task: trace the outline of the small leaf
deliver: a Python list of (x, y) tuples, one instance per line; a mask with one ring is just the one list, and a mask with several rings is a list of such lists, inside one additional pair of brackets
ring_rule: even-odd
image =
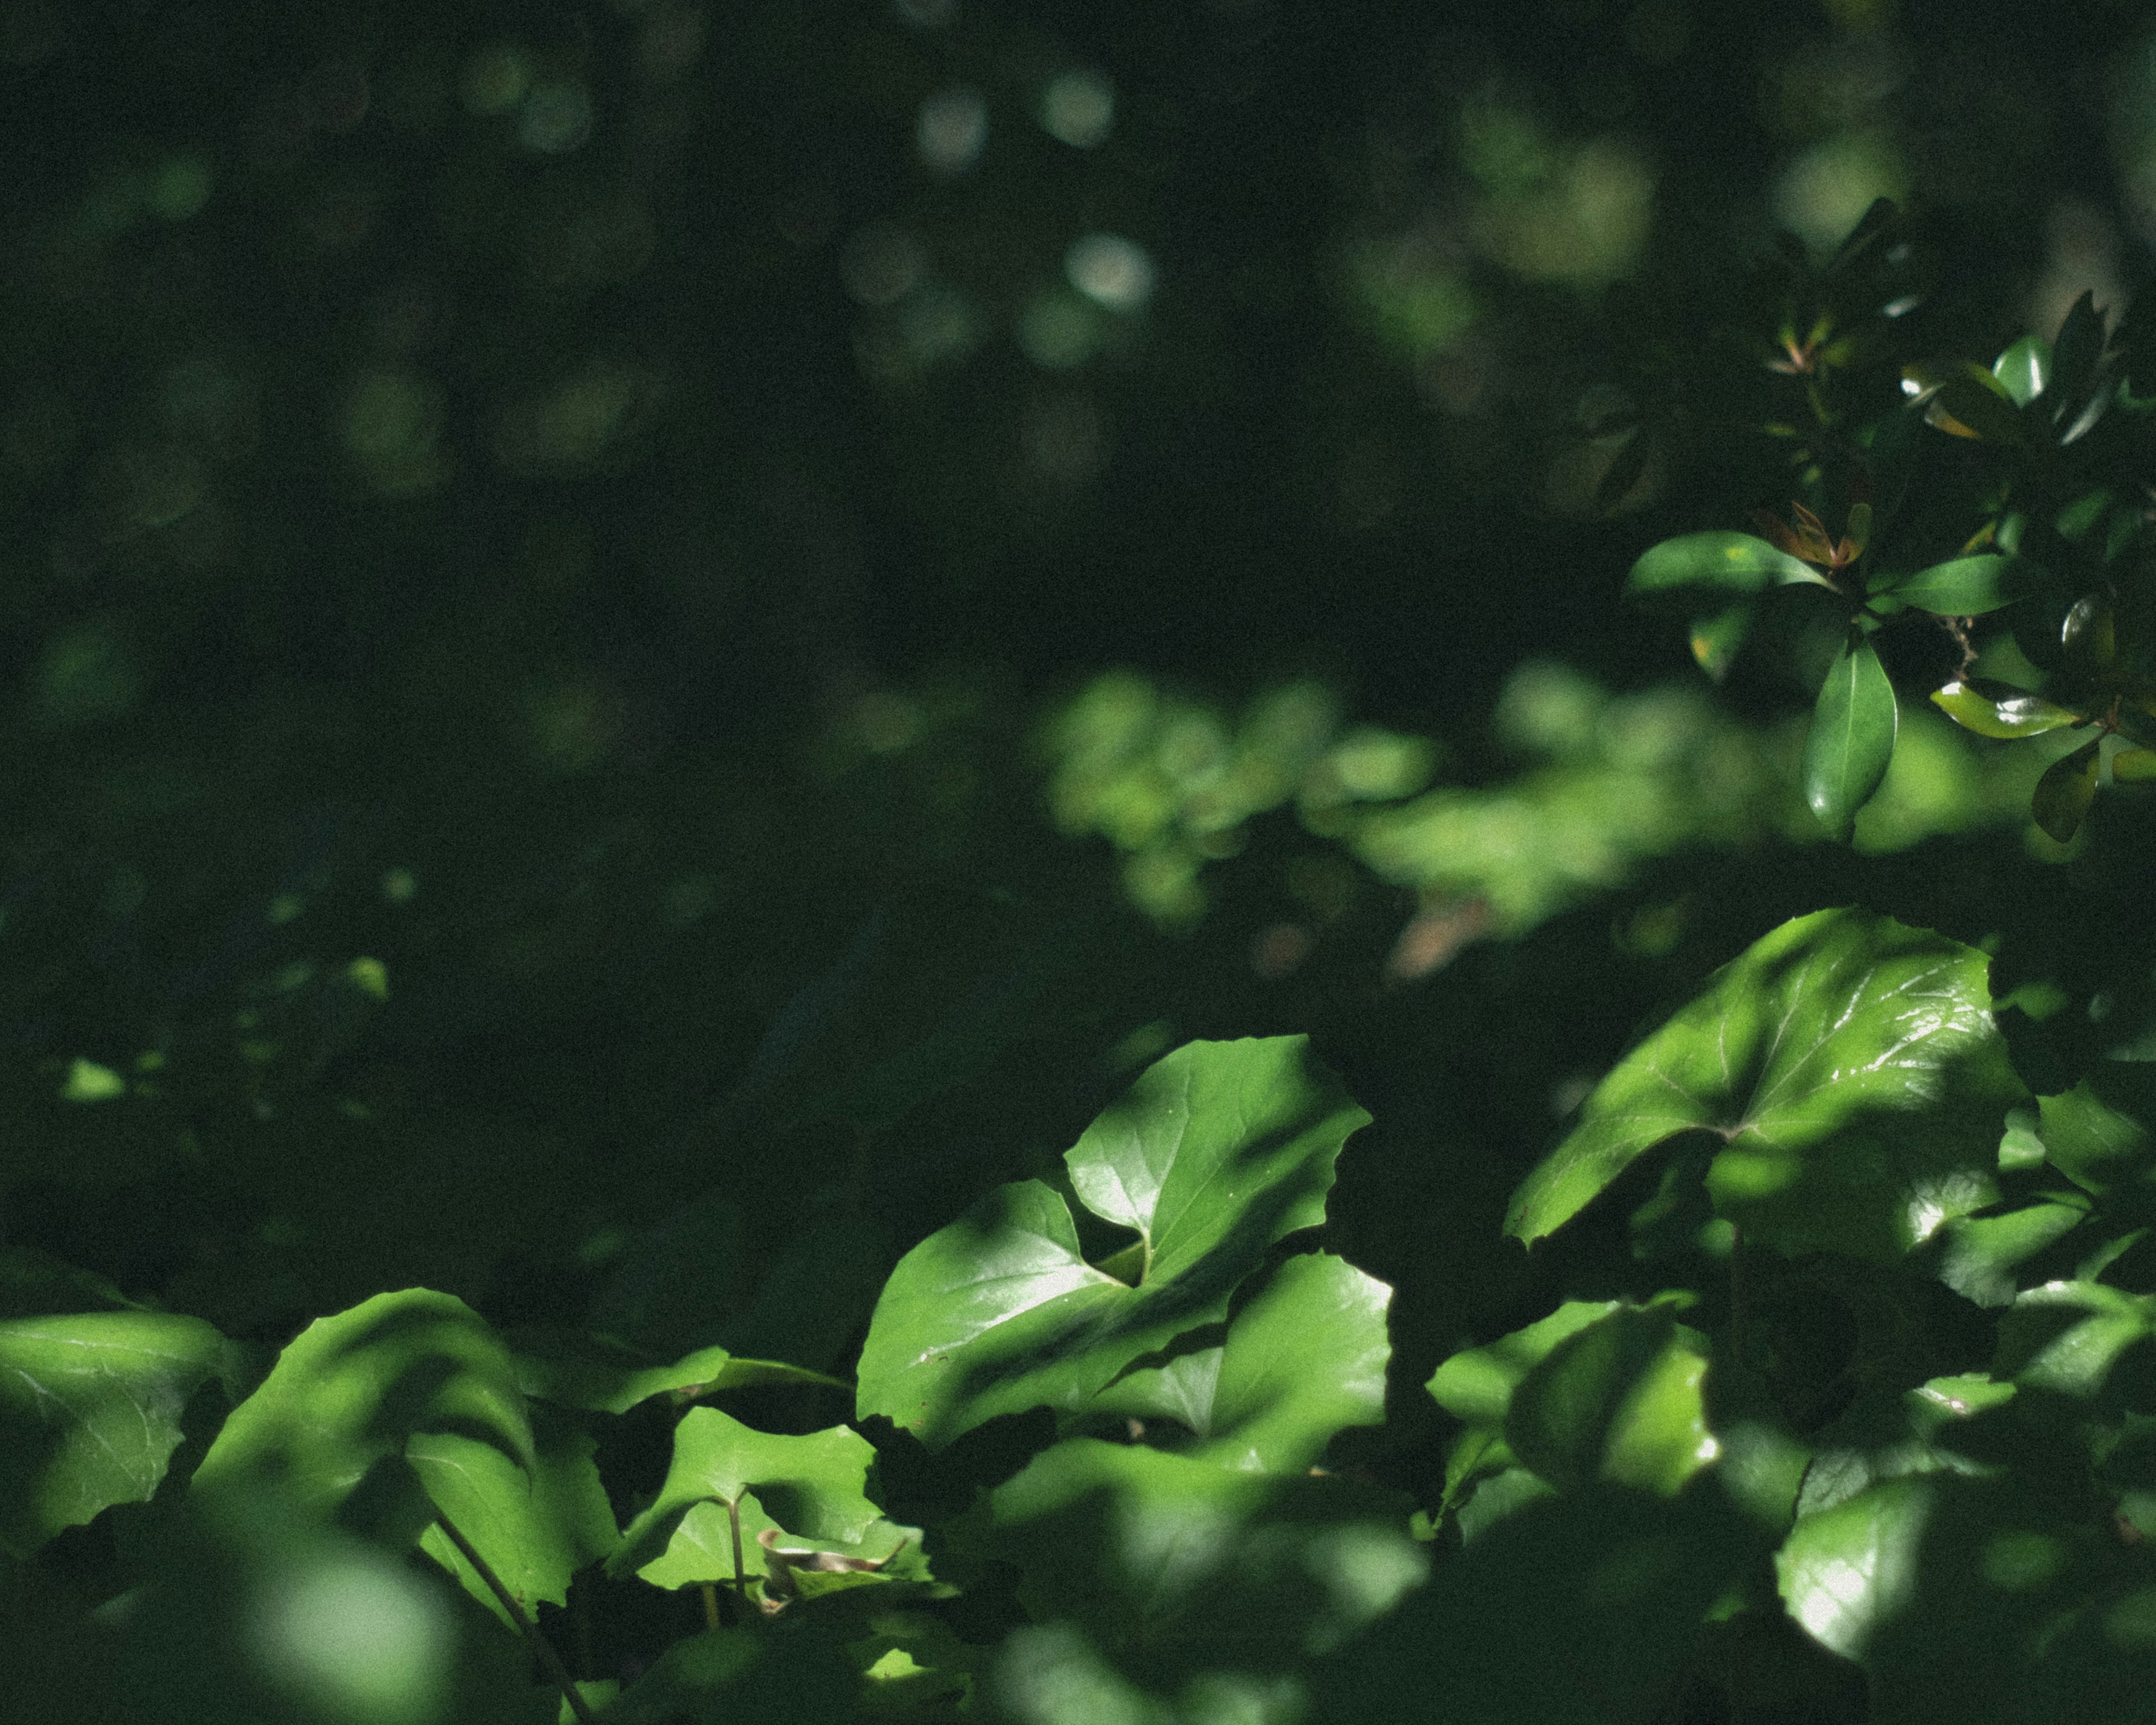
[(2009, 739), (2037, 735), (2078, 722), (2082, 716), (2072, 710), (2008, 685), (1976, 679), (1949, 682), (1929, 698), (1961, 726), (1984, 737)]
[(1905, 367), (1905, 377), (1929, 391), (1925, 413), (1928, 423), (1953, 435), (2019, 447), (2025, 439), (2017, 410), (2003, 383), (1989, 372), (1970, 361), (1941, 368)]
[(536, 1465), (528, 1415), (510, 1354), (482, 1317), (450, 1295), (418, 1289), (379, 1295), (341, 1314), (316, 1321), (285, 1348), (265, 1381), (233, 1412), (195, 1473), (191, 1491), (248, 1491), (271, 1482), (291, 1500), (325, 1515), (336, 1509), (377, 1462), (401, 1453), (408, 1437), (420, 1432), (454, 1432), (492, 1444), (529, 1474)]
[(2051, 764), (2039, 780), (2031, 798), (2031, 813), (2037, 825), (2055, 841), (2065, 844), (2078, 829), (2095, 798), (2100, 760), (2100, 737)]
[(1916, 1591), (1918, 1560), (1924, 1527), (1935, 1500), (1933, 1488), (1919, 1478), (1887, 1481), (1797, 1523), (1776, 1557), (1779, 1591), (1791, 1616), (1822, 1645), (1846, 1658), (1861, 1658), (1879, 1628), (1907, 1606)]
[(1852, 504), (1849, 511), (1841, 549), (1842, 562), (1852, 562), (1861, 555), (1870, 542), (1873, 523), (1873, 508), (1870, 501), (1860, 500)]
[(2117, 1189), (2140, 1189), (2156, 1196), (2156, 1135), (2150, 1129), (2156, 1118), (2156, 1064), (2108, 1060), (2097, 1062), (2071, 1091), (2040, 1098), (2040, 1135), (2049, 1162), (2084, 1190), (2100, 1197)]
[(153, 1312), (104, 1312), (0, 1322), (0, 1550), (23, 1560), (65, 1527), (88, 1522), (111, 1504), (148, 1501), (182, 1437), (179, 1418), (190, 1395), (223, 1366), (227, 1343), (213, 1327), (197, 1318)]
[(2102, 360), (2108, 341), (2103, 316), (2095, 309), (2092, 293), (2085, 290), (2070, 310), (2061, 325), (2055, 345), (2056, 363), (2051, 391), (2056, 398), (2051, 417), (2062, 429), (2087, 403), (2100, 381)]
[(1907, 604), (1940, 616), (1975, 616), (1997, 610), (2025, 595), (2034, 585), (2039, 573), (2023, 559), (2003, 554), (1985, 554), (1953, 559), (1896, 579), (1885, 590)]
[(1986, 957), (1961, 944), (1863, 911), (1822, 911), (1783, 925), (1714, 976), (1707, 991), (1645, 1040), (1589, 1094), (1573, 1128), (1517, 1189), (1507, 1216), (1507, 1232), (1529, 1242), (1563, 1224), (1645, 1151), (1692, 1129), (1721, 1138), (1706, 1180), (1714, 1209), (1758, 1241), (1790, 1254), (1825, 1249), (1888, 1261), (1928, 1238), (1949, 1217), (1980, 1209), (1993, 1199), (1995, 1151), (2005, 1110), (2025, 1095), (1989, 1010)]
[(2114, 780), (2120, 783), (2138, 783), (2156, 779), (2156, 749), (2125, 749), (2112, 756), (2110, 765)]
[(1755, 613), (1749, 601), (1693, 619), (1688, 643), (1697, 664), (1717, 684), (1725, 679), (1751, 629)]
[(1992, 368), (2016, 407), (2025, 407), (2046, 388), (2053, 368), (2051, 345), (2039, 336), (2025, 336), (2001, 352)]
[(1635, 562), (1627, 578), (1626, 592), (1640, 596), (1697, 588), (1738, 593), (1758, 593), (1773, 586), (1800, 583), (1829, 585), (1820, 571), (1752, 534), (1730, 531), (1706, 531), (1683, 536), (1654, 546)]
[(519, 1385), (526, 1395), (566, 1407), (619, 1414), (655, 1395), (672, 1392), (696, 1395), (756, 1385), (791, 1384), (846, 1388), (841, 1380), (782, 1363), (733, 1358), (723, 1347), (700, 1348), (672, 1365), (653, 1365), (636, 1353), (604, 1337), (570, 1332), (524, 1331), (509, 1334)]
[(2061, 643), (2069, 657), (2098, 670), (2107, 669), (2115, 662), (2117, 646), (2114, 611), (2108, 599), (2100, 593), (2084, 594), (2069, 610), (2061, 625)]
[(1644, 428), (1635, 430), (1615, 454), (1597, 484), (1594, 500), (1598, 511), (1607, 514), (1618, 509), (1638, 485), (1656, 449), (1653, 438)]
[(1440, 1405), (1471, 1426), (1502, 1427), (1509, 1412), (1512, 1398), (1519, 1384), (1563, 1341), (1620, 1309), (1621, 1301), (1568, 1301), (1548, 1317), (1486, 1345), (1459, 1352), (1441, 1363), (1425, 1388)]
[(1898, 715), (1893, 689), (1870, 640), (1853, 630), (1830, 668), (1817, 701), (1804, 759), (1805, 797), (1815, 814), (1832, 833), (1841, 834), (1884, 779), (1893, 751)]
[(1561, 1490), (1575, 1491), (1596, 1480), (1671, 1497), (1719, 1452), (1706, 1425), (1701, 1390), (1707, 1368), (1704, 1337), (1676, 1323), (1666, 1310), (1620, 1310), (1566, 1339), (1520, 1384), (1512, 1397), (1505, 1426), (1506, 1442), (1522, 1463)]

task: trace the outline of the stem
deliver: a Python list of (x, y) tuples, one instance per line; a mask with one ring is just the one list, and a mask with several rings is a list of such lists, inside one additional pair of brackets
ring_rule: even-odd
[(435, 1518), (437, 1525), (492, 1592), (524, 1635), (538, 1661), (561, 1691), (580, 1725), (593, 1725), (593, 1717), (566, 1668), (519, 1602), (470, 1542), (438, 1507)]
[(743, 1554), (739, 1517), (738, 1499), (728, 1501), (727, 1507), (730, 1523), (734, 1566), (734, 1584), (738, 1594), (746, 1599)]
[(710, 1581), (700, 1584), (705, 1619), (707, 1630), (715, 1630), (721, 1627), (716, 1587)]

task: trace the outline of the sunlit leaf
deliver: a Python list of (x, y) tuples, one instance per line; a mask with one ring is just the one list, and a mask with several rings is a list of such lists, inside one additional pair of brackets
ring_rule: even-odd
[(0, 1550), (23, 1559), (64, 1527), (88, 1522), (111, 1504), (146, 1501), (154, 1492), (182, 1436), (179, 1417), (192, 1392), (223, 1367), (227, 1343), (201, 1319), (164, 1313), (121, 1312), (0, 1322)]
[(1878, 1626), (1907, 1608), (1916, 1590), (1918, 1553), (1925, 1523), (1935, 1501), (1935, 1488), (1921, 1479), (1898, 1479), (1879, 1484), (1832, 1507), (1798, 1522), (1775, 1558), (1781, 1596), (1792, 1617), (1825, 1647), (1850, 1659), (1861, 1658)]
[(1502, 1427), (1509, 1412), (1512, 1398), (1520, 1383), (1564, 1340), (1620, 1309), (1621, 1302), (1615, 1301), (1567, 1301), (1548, 1317), (1487, 1344), (1456, 1353), (1441, 1363), (1426, 1387), (1429, 1392), (1446, 1410), (1469, 1425)]
[(1507, 1231), (1529, 1242), (1564, 1224), (1645, 1151), (1690, 1130), (1721, 1138), (1705, 1177), (1714, 1209), (1758, 1240), (1790, 1253), (1823, 1249), (1891, 1260), (1929, 1236), (1943, 1221), (1992, 1201), (1994, 1153), (2005, 1109), (2025, 1096), (1990, 1013), (1984, 955), (1952, 940), (1861, 910), (1821, 911), (1783, 925), (1715, 975), (1706, 991), (1638, 1046), (1589, 1094), (1573, 1128), (1513, 1195)]
[(1565, 1339), (1519, 1385), (1512, 1394), (1505, 1426), (1507, 1444), (1522, 1463), (1560, 1489), (1575, 1490), (1597, 1480), (1671, 1497), (1719, 1453), (1705, 1423), (1701, 1390), (1707, 1368), (1704, 1338), (1659, 1310), (1620, 1310)]
[(193, 1476), (192, 1490), (234, 1491), (270, 1483), (290, 1501), (324, 1514), (334, 1509), (378, 1461), (398, 1455), (414, 1434), (449, 1432), (477, 1438), (498, 1448), (528, 1474), (537, 1466), (528, 1416), (510, 1353), (477, 1313), (451, 1296), (424, 1289), (382, 1294), (341, 1314), (316, 1321), (285, 1348), (265, 1381), (232, 1413)]
[(2156, 779), (2156, 749), (2130, 749), (2120, 751), (2112, 757), (2110, 764), (2114, 780), (2122, 783), (2139, 783)]
[(1316, 1462), (1331, 1438), (1343, 1427), (1383, 1423), (1385, 1368), (1390, 1354), (1384, 1319), (1392, 1290), (1339, 1259), (1322, 1253), (1291, 1257), (1237, 1314), (1221, 1347), (1181, 1356), (1167, 1366), (1127, 1372), (1101, 1394), (1096, 1406), (1140, 1418), (1173, 1417), (1207, 1441), (1194, 1453), (1240, 1469), (1289, 1473)]
[(1831, 832), (1841, 833), (1882, 782), (1892, 760), (1899, 714), (1892, 686), (1870, 640), (1853, 631), (1829, 669), (1816, 703), (1804, 757), (1804, 791), (1813, 812)]
[(1689, 634), (1689, 646), (1697, 664), (1712, 679), (1718, 683), (1725, 678), (1749, 634), (1755, 614), (1750, 603), (1742, 603), (1693, 619)]
[(2082, 1189), (2099, 1197), (2115, 1189), (2144, 1189), (2156, 1195), (2156, 1065), (2109, 1060), (2097, 1063), (2071, 1091), (2040, 1098), (2040, 1133), (2048, 1160)]
[(1753, 534), (1731, 531), (1705, 531), (1682, 536), (1654, 546), (1635, 562), (1627, 580), (1626, 591), (1635, 595), (1656, 594), (1675, 590), (1704, 589), (1751, 594), (1779, 584), (1828, 584), (1819, 570)]
[(793, 1384), (844, 1388), (843, 1381), (779, 1362), (737, 1358), (718, 1346), (701, 1349), (670, 1365), (650, 1364), (634, 1351), (606, 1338), (577, 1332), (513, 1332), (510, 1336), (519, 1384), (527, 1396), (584, 1410), (621, 1414), (651, 1397), (670, 1392), (696, 1396), (755, 1385)]
[(1192, 1044), (1154, 1064), (1122, 1100), (1091, 1124), (1065, 1158), (1075, 1192), (1096, 1215), (1138, 1233), (1124, 1279), (1086, 1262), (1065, 1200), (1039, 1181), (1007, 1185), (906, 1255), (880, 1298), (859, 1368), (859, 1412), (885, 1416), (938, 1446), (993, 1416), (1043, 1404), (1075, 1410), (1136, 1358), (1225, 1315), (1227, 1298), (1276, 1240), (1321, 1222), (1337, 1157), (1348, 1136), (1368, 1120), (1332, 1076), (1309, 1057), (1303, 1037)]
[(2017, 557), (2003, 554), (1984, 554), (1953, 559), (1892, 581), (1885, 590), (1907, 605), (1942, 616), (1983, 615), (2007, 605), (2030, 591), (2038, 576), (2033, 566)]
[(1993, 371), (2016, 407), (2025, 407), (2047, 387), (2053, 369), (2051, 344), (2037, 336), (2023, 336), (2002, 352), (1994, 364)]
[(2136, 1295), (2092, 1281), (2055, 1281), (2020, 1294), (2002, 1322), (1994, 1373), (2020, 1384), (2084, 1399), (2097, 1395), (2130, 1350), (2140, 1350), (2141, 1378), (2146, 1378), (2152, 1359), (2148, 1344), (2156, 1340), (2156, 1296)]
[(2036, 735), (2076, 723), (2082, 716), (2070, 709), (2007, 685), (1977, 679), (1950, 681), (1929, 698), (1960, 726), (1979, 735), (1999, 738), (2013, 738)]
[(1952, 1218), (1938, 1232), (1938, 1275), (1943, 1284), (1979, 1306), (1994, 1307), (2010, 1304), (2019, 1290), (2015, 1270), (2074, 1230), (2085, 1218), (2087, 1211), (2076, 1204), (2042, 1201), (1996, 1215)]
[(2100, 737), (2051, 764), (2039, 780), (2031, 798), (2031, 813), (2038, 826), (2054, 840), (2063, 844), (2075, 835), (2094, 799), (2099, 769), (2101, 740)]

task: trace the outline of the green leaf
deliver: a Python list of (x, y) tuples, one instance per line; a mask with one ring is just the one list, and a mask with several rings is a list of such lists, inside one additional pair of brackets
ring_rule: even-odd
[(1933, 1488), (1920, 1479), (1902, 1478), (1876, 1485), (1832, 1507), (1799, 1520), (1776, 1556), (1779, 1593), (1792, 1617), (1825, 1646), (1846, 1658), (1861, 1659), (1879, 1625), (1907, 1608), (1916, 1591), (1918, 1553), (1925, 1523), (1936, 1498)]
[(2102, 380), (2101, 366), (2107, 341), (2104, 317), (2095, 309), (2092, 293), (2085, 291), (2074, 303), (2062, 322), (2055, 343), (2056, 362), (2051, 389), (2057, 400), (2051, 418), (2062, 429), (2086, 405)]
[(1894, 579), (1884, 590), (1906, 604), (1937, 615), (1974, 616), (1997, 610), (2025, 595), (2041, 577), (2026, 560), (2002, 553), (1984, 553), (1953, 559)]
[(937, 1447), (994, 1416), (1044, 1404), (1075, 1411), (1140, 1355), (1163, 1350), (1178, 1335), (1224, 1317), (1228, 1297), (1278, 1239), (1320, 1223), (1341, 1146), (1369, 1117), (1308, 1054), (1305, 1037), (1191, 1044), (1154, 1064), (1065, 1157), (1075, 1191), (1093, 1213), (1139, 1234), (1135, 1287), (1084, 1260), (1067, 1204), (1038, 1181), (1007, 1185), (906, 1254), (880, 1297), (859, 1368), (859, 1414), (886, 1416)]
[(2071, 1091), (2039, 1099), (2040, 1134), (2049, 1161), (2082, 1189), (2098, 1197), (2119, 1189), (2140, 1189), (2144, 1194), (2156, 1195), (2156, 1135), (2152, 1135), (2150, 1122), (2156, 1122), (2156, 1064), (2102, 1060)]
[(2005, 385), (1989, 372), (1973, 362), (1961, 362), (1935, 373), (1912, 367), (1917, 382), (1931, 387), (1925, 412), (1928, 423), (1954, 435), (2019, 447), (2026, 440), (2016, 408)]
[(2139, 783), (2156, 779), (2156, 749), (2129, 749), (2121, 751), (2112, 756), (2110, 763), (2114, 781), (2120, 783)]
[(739, 1508), (743, 1576), (764, 1575), (767, 1556), (756, 1537), (768, 1528), (779, 1534), (851, 1545), (860, 1540), (880, 1513), (863, 1492), (874, 1448), (857, 1433), (842, 1425), (800, 1437), (758, 1432), (713, 1408), (696, 1408), (675, 1425), (672, 1463), (659, 1496), (626, 1529), (607, 1567), (613, 1575), (633, 1570), (655, 1585), (673, 1589), (694, 1582), (732, 1580), (736, 1571), (730, 1505)]
[(2037, 735), (2077, 722), (2082, 716), (2071, 710), (2007, 685), (1974, 678), (1949, 682), (1929, 698), (1962, 727), (1988, 737), (2014, 738)]
[(1993, 1381), (1987, 1374), (1974, 1373), (1933, 1379), (1917, 1388), (1863, 1396), (1814, 1437), (1815, 1454), (1795, 1505), (1799, 1518), (1824, 1512), (1856, 1496), (1879, 1481), (1937, 1473), (1977, 1474), (1986, 1471), (1981, 1463), (1954, 1449), (1958, 1427), (2015, 1397), (2015, 1385)]
[[(530, 1615), (539, 1602), (564, 1605), (572, 1574), (610, 1553), (619, 1538), (607, 1494), (593, 1458), (597, 1442), (558, 1414), (535, 1420), (536, 1471), (530, 1474), (493, 1445), (453, 1433), (422, 1433), (408, 1440), (405, 1454), (431, 1501), (479, 1553)], [(428, 1528), (420, 1546), (508, 1627), (516, 1628), (494, 1594), (438, 1526)]]
[(2031, 798), (2031, 813), (2037, 825), (2054, 840), (2062, 844), (2074, 837), (2094, 799), (2100, 763), (2101, 737), (2054, 762), (2039, 779)]
[(1725, 679), (1751, 629), (1754, 616), (1753, 607), (1746, 602), (1694, 619), (1690, 629), (1688, 644), (1697, 664), (1717, 684)]
[(2050, 342), (2031, 335), (2020, 339), (2000, 353), (1992, 369), (2016, 407), (2025, 407), (2046, 388), (2052, 369), (2052, 355)]
[[(2125, 1356), (2156, 1336), (2156, 1296), (2138, 1296), (2093, 1281), (2055, 1281), (2020, 1295), (2002, 1322), (1994, 1375), (2011, 1378), (2018, 1384), (2084, 1399), (2098, 1395)], [(2144, 1348), (2139, 1356), (2140, 1376), (2145, 1379), (2152, 1358)]]
[(1512, 1397), (1505, 1426), (1506, 1442), (1522, 1463), (1560, 1490), (1576, 1491), (1597, 1480), (1671, 1497), (1719, 1452), (1706, 1426), (1701, 1391), (1707, 1368), (1704, 1337), (1674, 1322), (1666, 1311), (1630, 1309), (1614, 1312), (1563, 1341), (1520, 1383)]
[(1704, 1130), (1721, 1138), (1706, 1176), (1714, 1209), (1757, 1240), (1789, 1253), (1828, 1249), (1889, 1260), (1928, 1237), (1943, 1222), (1994, 1201), (1993, 1165), (2005, 1110), (2024, 1096), (1989, 1009), (1984, 955), (1959, 943), (1859, 909), (1820, 911), (1784, 924), (1715, 975), (1706, 991), (1630, 1053), (1588, 1097), (1573, 1129), (1521, 1185), (1507, 1212), (1507, 1232), (1529, 1242), (1564, 1224), (1645, 1152), (1686, 1131)]
[(284, 1350), (265, 1381), (234, 1411), (194, 1474), (192, 1491), (244, 1491), (271, 1483), (290, 1502), (325, 1516), (337, 1507), (377, 1461), (402, 1453), (408, 1439), (418, 1433), (457, 1433), (491, 1444), (529, 1474), (537, 1467), (528, 1414), (509, 1352), (480, 1316), (452, 1296), (418, 1288), (380, 1295), (349, 1311), (312, 1323)]
[(1383, 1424), (1385, 1372), (1390, 1353), (1384, 1319), (1392, 1289), (1333, 1256), (1321, 1253), (1291, 1258), (1235, 1318), (1222, 1346), (1180, 1356), (1163, 1367), (1128, 1371), (1102, 1392), (1096, 1404), (1101, 1410), (1142, 1418), (1173, 1417), (1207, 1441), (1194, 1453), (1235, 1469), (1292, 1473), (1315, 1463), (1332, 1436), (1346, 1426)]
[(182, 1436), (179, 1416), (193, 1391), (223, 1366), (227, 1343), (214, 1328), (198, 1318), (151, 1312), (103, 1312), (0, 1322), (0, 1550), (24, 1559), (64, 1528), (88, 1522), (111, 1504), (146, 1501), (152, 1496)]
[(1883, 780), (1892, 756), (1898, 714), (1892, 686), (1870, 640), (1853, 629), (1830, 668), (1817, 701), (1804, 757), (1804, 792), (1809, 806), (1830, 832), (1841, 834)]
[(1620, 1309), (1623, 1301), (1568, 1301), (1548, 1317), (1491, 1343), (1457, 1353), (1440, 1364), (1426, 1387), (1441, 1406), (1469, 1425), (1502, 1429), (1509, 1412), (1512, 1399), (1520, 1383), (1563, 1341)]
[(670, 1365), (651, 1365), (635, 1352), (605, 1337), (569, 1332), (524, 1331), (510, 1334), (519, 1385), (526, 1395), (567, 1407), (618, 1414), (655, 1395), (673, 1392), (685, 1399), (726, 1389), (788, 1384), (846, 1387), (840, 1379), (778, 1362), (735, 1358), (722, 1347), (703, 1348)]
[(2020, 1290), (2015, 1269), (2067, 1235), (2085, 1219), (2086, 1211), (2077, 1205), (2055, 1202), (2037, 1202), (1999, 1215), (1957, 1217), (1946, 1223), (1937, 1236), (1939, 1278), (1946, 1286), (1978, 1306), (1996, 1307), (2009, 1305)]
[(1735, 593), (1754, 593), (1776, 585), (1805, 583), (1830, 585), (1820, 571), (1750, 533), (1712, 530), (1682, 536), (1653, 546), (1635, 562), (1627, 578), (1626, 591), (1635, 596), (1701, 589)]

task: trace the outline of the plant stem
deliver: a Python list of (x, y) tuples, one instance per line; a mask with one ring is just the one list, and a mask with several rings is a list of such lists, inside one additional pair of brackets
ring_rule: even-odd
[(700, 1584), (706, 1629), (715, 1630), (721, 1627), (721, 1623), (716, 1586), (708, 1581)]
[(480, 1553), (446, 1516), (437, 1508), (435, 1522), (492, 1592), (524, 1635), (538, 1661), (561, 1691), (580, 1725), (593, 1725), (593, 1717), (569, 1673), (534, 1622)]

